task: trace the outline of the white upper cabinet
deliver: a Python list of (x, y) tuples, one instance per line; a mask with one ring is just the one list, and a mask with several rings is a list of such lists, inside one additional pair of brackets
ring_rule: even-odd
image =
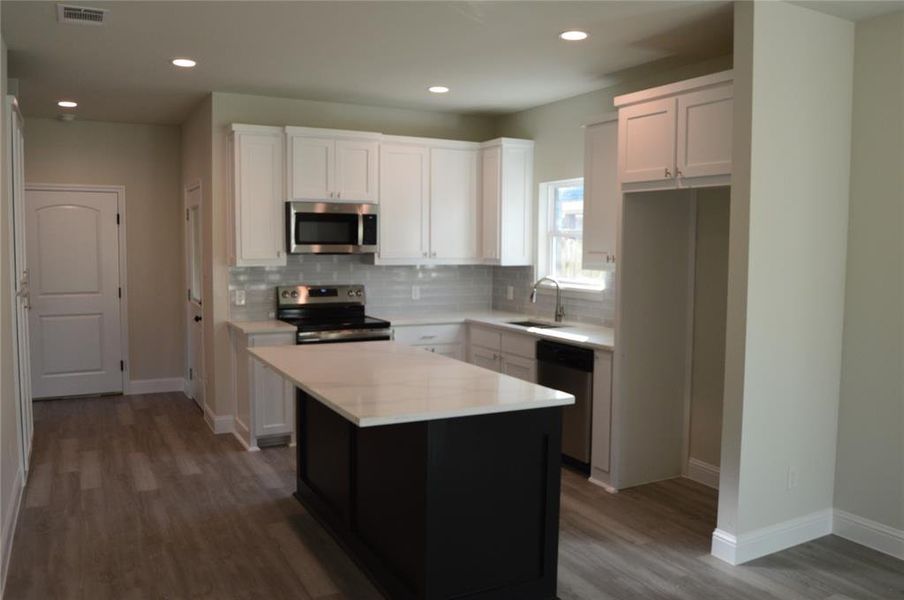
[(501, 138), (482, 144), (481, 153), (482, 250), (483, 258), (488, 262), (505, 266), (531, 265), (533, 261), (533, 233), (532, 229), (533, 203), (533, 142), (528, 140)]
[(618, 209), (621, 196), (621, 191), (618, 181), (618, 113), (612, 114), (585, 127), (584, 207), (583, 232), (583, 252), (582, 263), (584, 269), (600, 269), (615, 262), (618, 224)]
[(730, 184), (733, 110), (732, 93), (732, 71), (727, 71), (617, 97), (614, 102), (619, 109), (619, 180), (626, 190), (661, 189)]
[(476, 146), (468, 148), (431, 148), (430, 153), (430, 257), (466, 261), (479, 259), (479, 195), (478, 190), (479, 152)]
[(381, 201), (379, 224), (380, 259), (405, 259), (417, 261), (429, 257), (429, 148), (424, 145), (383, 142), (380, 147), (380, 193)]
[(732, 165), (733, 90), (731, 83), (718, 87), (685, 94), (678, 97), (677, 133), (677, 176), (687, 178), (730, 174)]
[(286, 127), (289, 200), (377, 203), (379, 134), (293, 127)]
[(630, 106), (620, 111), (620, 131), (618, 136), (620, 141), (622, 161), (621, 172), (621, 182), (626, 183), (642, 181), (673, 180), (675, 170), (676, 101), (673, 97)]
[(233, 170), (233, 206), (230, 215), (232, 223), (230, 230), (230, 264), (238, 266), (280, 266), (286, 264), (284, 216), (285, 183), (284, 166), (285, 137), (282, 128), (236, 124), (232, 126)]

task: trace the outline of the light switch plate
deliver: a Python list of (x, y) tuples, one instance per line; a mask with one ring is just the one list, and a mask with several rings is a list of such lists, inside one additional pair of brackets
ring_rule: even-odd
[(238, 289), (234, 291), (234, 304), (237, 306), (244, 306), (246, 303), (246, 294), (245, 290)]

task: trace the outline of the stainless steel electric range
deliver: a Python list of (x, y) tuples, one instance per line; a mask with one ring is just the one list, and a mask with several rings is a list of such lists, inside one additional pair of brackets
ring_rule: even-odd
[(303, 344), (387, 340), (392, 339), (391, 322), (365, 315), (365, 290), (364, 285), (313, 286), (305, 285), (277, 287), (277, 319), (297, 326), (296, 344)]

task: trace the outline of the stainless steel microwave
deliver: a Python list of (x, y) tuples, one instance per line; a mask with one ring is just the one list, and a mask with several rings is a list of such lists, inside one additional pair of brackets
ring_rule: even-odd
[(375, 253), (377, 249), (378, 217), (378, 205), (363, 203), (288, 202), (286, 223), (287, 231), (287, 251), (292, 254), (356, 254)]

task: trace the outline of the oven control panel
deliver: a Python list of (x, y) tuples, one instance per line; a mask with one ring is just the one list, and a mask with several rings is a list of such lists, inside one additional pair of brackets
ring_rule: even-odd
[(321, 286), (309, 285), (281, 286), (277, 288), (277, 306), (289, 306), (311, 304), (326, 304), (341, 303), (346, 304), (350, 303), (363, 305), (365, 301), (365, 290), (363, 285), (356, 285)]

